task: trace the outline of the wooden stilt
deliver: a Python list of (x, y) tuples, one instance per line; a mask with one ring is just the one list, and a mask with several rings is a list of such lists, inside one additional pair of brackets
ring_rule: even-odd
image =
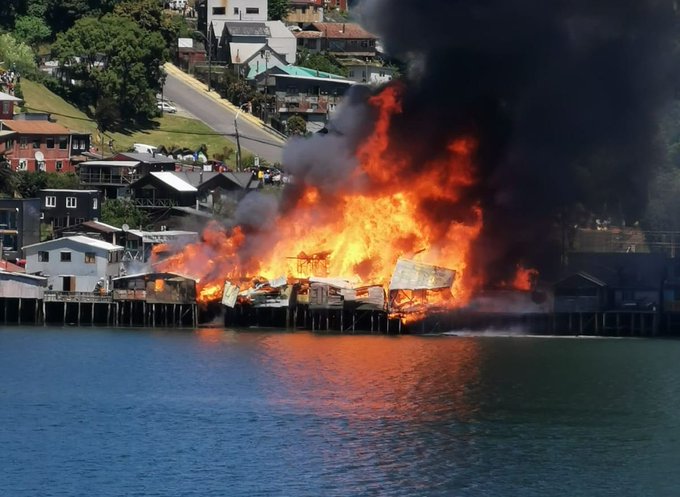
[(21, 324), (22, 304), (22, 298), (19, 298), (18, 301), (18, 324)]

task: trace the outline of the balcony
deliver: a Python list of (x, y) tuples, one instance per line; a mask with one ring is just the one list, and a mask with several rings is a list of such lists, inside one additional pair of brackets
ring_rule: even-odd
[(143, 198), (134, 198), (130, 201), (136, 206), (142, 208), (170, 208), (176, 206), (176, 201), (172, 199), (165, 199)]
[(102, 294), (91, 292), (78, 292), (54, 291), (46, 290), (43, 297), (45, 302), (68, 302), (91, 303), (111, 303), (112, 299), (111, 294)]
[(140, 178), (138, 174), (121, 175), (119, 174), (112, 174), (104, 172), (90, 172), (84, 171), (79, 174), (81, 184), (92, 185), (128, 185)]

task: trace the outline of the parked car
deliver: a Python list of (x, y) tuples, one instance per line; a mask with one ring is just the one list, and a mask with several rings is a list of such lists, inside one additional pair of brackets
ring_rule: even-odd
[(175, 113), (177, 112), (177, 108), (173, 105), (165, 101), (160, 101), (158, 102), (157, 103), (157, 108), (162, 111), (165, 112), (171, 113)]

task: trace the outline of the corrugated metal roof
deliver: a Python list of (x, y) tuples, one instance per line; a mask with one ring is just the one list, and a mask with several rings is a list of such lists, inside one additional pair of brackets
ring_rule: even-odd
[(324, 33), (324, 36), (328, 38), (347, 39), (377, 39), (377, 37), (364, 29), (359, 24), (353, 23), (325, 23), (317, 22), (310, 25), (316, 30)]
[(133, 168), (141, 163), (138, 161), (117, 161), (95, 160), (90, 160), (92, 161), (87, 161), (80, 164), (80, 166), (103, 166), (124, 167), (128, 167)]
[(20, 102), (23, 101), (19, 98), (17, 98), (17, 97), (4, 92), (0, 92), (0, 101), (7, 101)]
[(29, 245), (23, 247), (23, 249), (39, 246), (46, 246), (58, 243), (62, 243), (66, 240), (69, 240), (79, 244), (85, 245), (102, 249), (109, 251), (123, 250), (124, 247), (116, 245), (100, 240), (81, 235), (75, 235), (73, 236), (65, 237)]
[(2, 120), (2, 127), (24, 134), (43, 135), (65, 135), (72, 134), (70, 130), (58, 124), (46, 121), (28, 121)]
[(343, 83), (349, 85), (353, 85), (357, 83), (350, 80), (345, 79), (325, 78), (313, 76), (301, 76), (285, 74), (272, 74), (273, 77), (278, 78), (304, 79), (321, 81)]
[(255, 36), (270, 37), (271, 35), (269, 27), (263, 22), (251, 22), (235, 21), (233, 22), (226, 22), (225, 24), (228, 31), (231, 36)]
[(128, 157), (133, 160), (141, 162), (152, 163), (176, 163), (175, 159), (171, 157), (168, 157), (158, 153), (154, 154), (150, 153), (123, 152), (116, 155), (121, 156)]
[(167, 171), (165, 172), (151, 172), (150, 174), (158, 179), (175, 190), (182, 192), (195, 192), (198, 190), (193, 186), (181, 178), (177, 176), (174, 172)]
[(265, 43), (229, 43), (232, 64), (240, 64), (245, 62), (265, 47)]

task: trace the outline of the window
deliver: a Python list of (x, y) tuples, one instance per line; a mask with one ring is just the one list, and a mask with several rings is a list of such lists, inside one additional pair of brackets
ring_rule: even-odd
[(259, 14), (259, 8), (247, 7), (246, 10), (246, 14)]
[(49, 252), (45, 251), (38, 251), (38, 261), (41, 262), (49, 262)]
[(226, 11), (226, 8), (224, 7), (213, 7), (212, 12), (213, 15), (225, 15)]
[(38, 136), (35, 137), (33, 137), (32, 142), (32, 148), (36, 149), (37, 148), (39, 149), (41, 145), (42, 139)]
[(96, 210), (98, 207), (98, 200), (97, 198), (93, 198), (92, 207), (93, 210)]
[(46, 196), (45, 199), (45, 207), (56, 207), (56, 196)]
[(9, 114), (11, 109), (10, 102), (8, 101), (3, 101), (2, 104), (2, 113), (6, 115), (7, 114)]
[(20, 137), (20, 147), (21, 149), (25, 149), (28, 148), (28, 138), (24, 136)]
[(42, 171), (46, 171), (46, 162), (44, 161), (37, 161), (36, 159), (36, 169)]
[(55, 142), (54, 137), (47, 137), (46, 140), (46, 148), (49, 149), (54, 149), (55, 147)]
[(71, 262), (71, 253), (70, 251), (60, 252), (60, 261), (63, 262)]
[(238, 7), (234, 7), (233, 12), (234, 15), (238, 15), (239, 13), (239, 9)]
[(18, 170), (25, 171), (28, 169), (28, 163), (27, 159), (20, 159), (19, 162), (18, 166)]
[(66, 197), (66, 207), (69, 208), (76, 208), (77, 206), (77, 201), (76, 197)]
[(59, 139), (59, 149), (66, 150), (68, 145), (68, 137), (66, 136), (60, 136)]
[(349, 76), (350, 78), (354, 78), (355, 74), (353, 70), (350, 70), (349, 72)]
[(120, 252), (116, 251), (114, 252), (109, 252), (108, 255), (108, 262), (111, 263), (115, 263), (120, 261)]
[(84, 261), (86, 264), (94, 264), (96, 261), (96, 256), (95, 252), (85, 252), (85, 256)]
[(63, 161), (56, 161), (56, 169), (57, 171), (61, 171), (63, 168)]

